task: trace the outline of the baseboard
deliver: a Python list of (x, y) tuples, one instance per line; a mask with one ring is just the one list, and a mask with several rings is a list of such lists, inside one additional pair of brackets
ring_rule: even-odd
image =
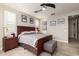
[(68, 41), (59, 40), (55, 40), (61, 42), (68, 43)]
[(0, 48), (1, 51), (3, 49), (1, 48)]

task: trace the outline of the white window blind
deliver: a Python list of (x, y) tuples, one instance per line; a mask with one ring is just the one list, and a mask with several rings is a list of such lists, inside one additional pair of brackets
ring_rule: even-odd
[(13, 33), (16, 33), (16, 13), (15, 13), (8, 11), (4, 11), (4, 31), (5, 35)]

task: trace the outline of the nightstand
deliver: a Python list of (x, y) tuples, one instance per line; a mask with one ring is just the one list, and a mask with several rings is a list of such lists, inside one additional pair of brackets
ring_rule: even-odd
[(3, 51), (5, 52), (9, 50), (17, 47), (18, 45), (18, 38), (17, 37), (13, 37), (7, 38), (9, 37), (4, 37), (3, 40)]

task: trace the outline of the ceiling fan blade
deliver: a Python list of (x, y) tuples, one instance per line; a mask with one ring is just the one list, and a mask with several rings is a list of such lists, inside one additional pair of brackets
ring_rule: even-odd
[(51, 13), (51, 15), (55, 15), (55, 13)]
[(34, 11), (34, 13), (37, 13), (43, 10), (42, 9)]
[(49, 3), (44, 3), (39, 6), (47, 6), (52, 8), (56, 8), (55, 4)]

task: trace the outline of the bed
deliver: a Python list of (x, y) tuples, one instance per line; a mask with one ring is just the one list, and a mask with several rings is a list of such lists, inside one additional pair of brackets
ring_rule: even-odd
[[(37, 38), (35, 45), (34, 46), (23, 42), (20, 42), (20, 40), (23, 40), (19, 38), (19, 45), (22, 46), (24, 49), (28, 49), (30, 51), (36, 54), (36, 55), (40, 55), (41, 52), (43, 51), (43, 46), (45, 42), (49, 41), (49, 40), (52, 40), (52, 35), (41, 36), (43, 37)], [(25, 26), (17, 26), (17, 35), (18, 35), (18, 38), (20, 34), (25, 31), (35, 31), (35, 27), (25, 27)], [(29, 38), (26, 38), (26, 36), (30, 36), (31, 35), (31, 36), (34, 36), (35, 34), (25, 34), (25, 35), (22, 35), (22, 38), (24, 38), (25, 37), (25, 40), (29, 40)], [(38, 37), (39, 35), (44, 35), (39, 33), (39, 34), (37, 33)], [(38, 31), (40, 30), (37, 28)], [(32, 42), (34, 41), (32, 40)], [(24, 40), (24, 39), (23, 39)]]

